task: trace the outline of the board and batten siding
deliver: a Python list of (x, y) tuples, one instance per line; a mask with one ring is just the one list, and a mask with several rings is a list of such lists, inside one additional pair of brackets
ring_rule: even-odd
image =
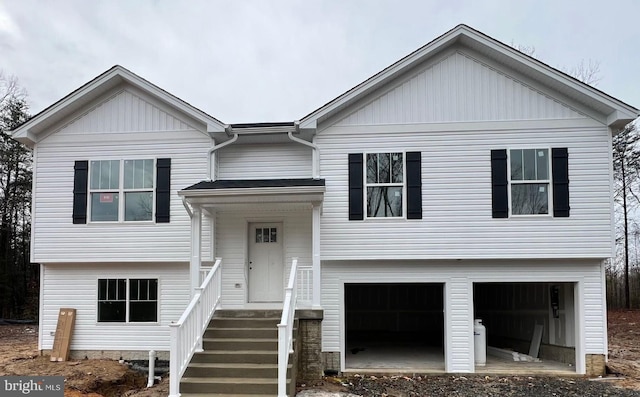
[(453, 122), (584, 118), (583, 114), (574, 107), (560, 101), (548, 90), (511, 71), (507, 74), (495, 63), (470, 50), (466, 49), (449, 52), (439, 59), (433, 60), (380, 89), (338, 118), (335, 125), (342, 126), (411, 123)]
[(312, 178), (312, 158), (311, 149), (298, 143), (281, 143), (279, 144), (233, 144), (222, 149), (217, 154), (217, 179), (275, 179)]
[(222, 305), (223, 309), (243, 309), (247, 303), (249, 277), (247, 268), (248, 240), (248, 224), (254, 222), (264, 223), (275, 222), (283, 222), (283, 256), (284, 260), (283, 289), (288, 278), (293, 256), (298, 258), (298, 266), (304, 266), (311, 267), (312, 261), (311, 246), (312, 242), (311, 235), (312, 214), (310, 209), (294, 209), (287, 211), (270, 209), (268, 205), (250, 207), (237, 211), (221, 211), (217, 213), (215, 234), (216, 244), (216, 256), (222, 257), (222, 274), (223, 278)]
[(64, 125), (61, 129), (65, 134), (79, 134), (109, 132), (119, 132), (124, 133), (142, 131), (178, 131), (195, 129), (190, 124), (161, 105), (137, 89), (130, 87), (117, 91), (111, 96), (95, 105), (75, 119)]
[[(204, 133), (195, 129), (158, 131), (153, 128), (186, 128), (186, 123), (170, 121), (179, 115), (164, 114), (151, 105), (150, 118), (145, 118), (144, 113), (129, 112), (124, 105), (146, 108), (141, 102), (131, 102), (128, 95), (121, 93), (110, 101), (117, 101), (119, 112), (102, 112), (99, 106), (89, 113), (39, 142), (34, 153), (35, 203), (33, 214), (33, 250), (32, 261), (41, 263), (72, 262), (165, 262), (188, 261), (190, 257), (190, 218), (176, 192), (206, 178), (207, 151), (211, 145), (211, 139)], [(90, 160), (158, 159), (171, 157), (171, 188), (170, 223), (157, 224), (153, 222), (124, 222), (116, 223), (96, 222), (84, 224), (72, 224), (74, 165), (75, 160)], [(104, 132), (99, 126), (103, 125), (94, 120), (98, 117), (118, 117), (123, 117), (115, 132)], [(203, 226), (203, 260), (210, 260), (210, 224), (206, 217)], [(86, 125), (91, 130), (80, 134), (76, 128)], [(165, 120), (165, 124), (157, 124), (160, 119)], [(92, 120), (84, 124), (83, 119)], [(131, 118), (137, 115), (141, 120)], [(134, 128), (138, 130), (126, 132)]]
[[(554, 282), (577, 283), (576, 327), (580, 332), (575, 347), (584, 354), (607, 354), (605, 313), (606, 309), (602, 296), (604, 289), (601, 279), (603, 264), (597, 260), (559, 260), (480, 261), (476, 260), (450, 261), (408, 261), (404, 260), (354, 261), (323, 261), (322, 276), (322, 306), (324, 310), (324, 318), (322, 324), (322, 350), (326, 352), (344, 352), (344, 283), (445, 283), (445, 331), (446, 371), (451, 372), (473, 372), (473, 283), (502, 282)], [(584, 362), (579, 360), (577, 369), (584, 372)]]
[[(578, 257), (607, 258), (612, 254), (611, 221), (610, 148), (607, 128), (587, 119), (577, 125), (531, 121), (475, 123), (471, 125), (449, 124), (430, 124), (374, 126), (330, 127), (320, 132), (316, 140), (320, 150), (321, 175), (327, 182), (321, 222), (322, 260), (360, 259), (564, 258)], [(492, 218), (490, 153), (492, 149), (548, 148), (567, 147), (569, 155), (569, 183), (571, 215), (567, 218), (555, 218), (551, 216), (525, 216), (502, 219)], [(348, 153), (377, 152), (399, 152), (418, 151), (422, 153), (422, 220), (372, 218), (361, 221), (348, 221)]]
[[(95, 264), (76, 263), (78, 264), (63, 264), (43, 265), (41, 321), (40, 338), (40, 349), (52, 349), (59, 308), (73, 308), (77, 310), (74, 331), (71, 341), (71, 350), (101, 351), (106, 350), (129, 351), (168, 351), (170, 340), (168, 323), (179, 319), (190, 299), (189, 290), (188, 263), (145, 263)], [(102, 278), (158, 278), (159, 314), (158, 323), (97, 323), (97, 297), (98, 281)]]

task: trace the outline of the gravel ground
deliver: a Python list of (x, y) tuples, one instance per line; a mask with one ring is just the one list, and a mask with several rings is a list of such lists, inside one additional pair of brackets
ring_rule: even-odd
[(640, 396), (640, 391), (616, 387), (617, 380), (591, 380), (583, 378), (543, 377), (527, 377), (471, 376), (387, 377), (355, 376), (349, 378), (335, 379), (329, 382), (340, 382), (344, 389), (340, 391), (336, 390), (325, 391), (310, 389), (298, 393), (297, 397), (349, 397), (354, 396), (387, 397), (412, 397), (443, 396), (476, 397), (500, 397), (504, 396), (535, 397), (571, 396), (580, 397), (625, 397)]

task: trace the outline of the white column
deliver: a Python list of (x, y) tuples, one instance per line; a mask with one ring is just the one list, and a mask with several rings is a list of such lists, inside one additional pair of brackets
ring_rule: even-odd
[(313, 308), (321, 308), (321, 271), (320, 248), (321, 250), (320, 241), (320, 223), (321, 203), (314, 203), (312, 210), (312, 266), (313, 280), (312, 303)]
[(473, 284), (465, 277), (453, 277), (445, 284), (444, 301), (445, 310), (444, 314), (445, 320), (445, 372), (450, 373), (475, 373), (474, 356), (473, 321)]
[(194, 206), (192, 210), (193, 214), (191, 218), (191, 247), (190, 270), (190, 285), (191, 297), (193, 297), (197, 288), (200, 284), (201, 251), (202, 244), (201, 240), (202, 236), (202, 212), (200, 206)]

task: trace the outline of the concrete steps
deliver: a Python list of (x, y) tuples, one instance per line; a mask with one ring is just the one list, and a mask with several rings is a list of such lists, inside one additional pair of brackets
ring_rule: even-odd
[[(195, 353), (181, 381), (180, 390), (182, 396), (200, 397), (225, 396), (232, 397), (251, 396), (277, 396), (277, 363), (278, 359), (277, 326), (280, 320), (280, 311), (233, 311), (225, 310), (216, 313), (203, 337), (204, 352)], [(291, 362), (288, 369), (288, 386), (292, 386), (293, 367)]]

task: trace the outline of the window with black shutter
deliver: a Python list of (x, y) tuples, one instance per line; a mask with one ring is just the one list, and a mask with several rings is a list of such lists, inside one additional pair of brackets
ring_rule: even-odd
[(421, 152), (389, 152), (385, 153), (349, 154), (349, 220), (361, 220), (365, 218), (395, 218), (422, 219)]
[(550, 205), (552, 205), (554, 217), (569, 217), (569, 209), (568, 152), (566, 148), (522, 148), (524, 149), (496, 150), (491, 150), (492, 200), (492, 217), (497, 218), (505, 218), (510, 216), (531, 215), (550, 215)]
[(159, 223), (170, 222), (170, 172), (171, 162), (169, 158), (165, 159), (141, 159), (76, 161), (74, 169), (74, 183), (73, 222), (77, 224), (91, 222), (128, 222), (151, 221), (155, 220)]

